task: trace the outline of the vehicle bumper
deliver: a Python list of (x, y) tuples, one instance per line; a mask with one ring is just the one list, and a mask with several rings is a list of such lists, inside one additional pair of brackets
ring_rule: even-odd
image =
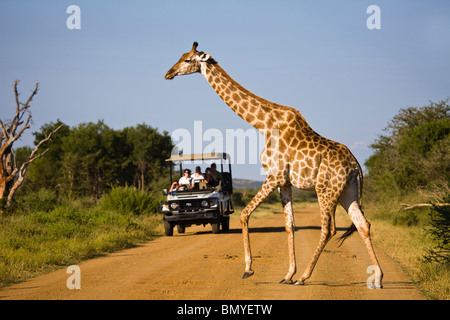
[(164, 215), (164, 221), (173, 222), (175, 223), (184, 222), (191, 224), (198, 224), (209, 223), (217, 221), (219, 214), (217, 211), (208, 211), (210, 212), (184, 213), (175, 213), (171, 215)]

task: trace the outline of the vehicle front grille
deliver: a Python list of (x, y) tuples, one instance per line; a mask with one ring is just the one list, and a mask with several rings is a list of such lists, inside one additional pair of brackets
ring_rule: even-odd
[(178, 202), (179, 206), (179, 211), (196, 211), (200, 209), (201, 209), (201, 201), (199, 200), (191, 200), (187, 201), (182, 201)]

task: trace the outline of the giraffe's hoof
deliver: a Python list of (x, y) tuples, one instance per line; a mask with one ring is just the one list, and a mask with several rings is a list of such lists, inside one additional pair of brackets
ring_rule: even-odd
[(280, 284), (293, 284), (293, 281), (291, 280), (282, 279), (284, 280), (280, 281)]
[(305, 284), (304, 281), (297, 281), (299, 280), (296, 281), (292, 284), (297, 285), (304, 285)]
[(242, 278), (243, 279), (245, 279), (253, 275), (254, 273), (254, 271), (249, 271), (251, 272), (245, 272)]

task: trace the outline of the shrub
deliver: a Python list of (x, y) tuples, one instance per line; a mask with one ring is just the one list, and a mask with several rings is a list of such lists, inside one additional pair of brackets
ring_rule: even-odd
[(46, 189), (40, 189), (40, 190), (32, 193), (26, 194), (16, 199), (16, 203), (19, 208), (26, 212), (38, 212), (40, 211), (45, 212), (49, 212), (53, 210), (56, 206), (58, 201), (57, 197), (54, 191)]
[(143, 191), (139, 191), (134, 187), (127, 186), (125, 187), (113, 187), (110, 193), (103, 196), (100, 202), (100, 207), (106, 210), (110, 210), (125, 214), (131, 213), (136, 214), (152, 214), (157, 212), (159, 204), (158, 200), (153, 197), (150, 193)]
[[(430, 261), (438, 262), (443, 264), (450, 265), (450, 206), (435, 206), (430, 210), (430, 216), (431, 220), (430, 225), (426, 230), (436, 242), (436, 244), (425, 256), (426, 261), (432, 262)], [(443, 200), (447, 203), (450, 203), (450, 195), (447, 195), (446, 199)]]
[(233, 205), (238, 206), (242, 206), (242, 207), (246, 205), (246, 204), (243, 199), (243, 193), (238, 191), (234, 191), (231, 197), (232, 199)]

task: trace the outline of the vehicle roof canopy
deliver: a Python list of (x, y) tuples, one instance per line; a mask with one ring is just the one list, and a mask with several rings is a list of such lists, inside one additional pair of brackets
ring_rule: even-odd
[(181, 161), (204, 160), (219, 159), (217, 160), (223, 159), (230, 160), (230, 156), (226, 153), (201, 153), (197, 154), (189, 154), (173, 155), (169, 158), (164, 161)]

